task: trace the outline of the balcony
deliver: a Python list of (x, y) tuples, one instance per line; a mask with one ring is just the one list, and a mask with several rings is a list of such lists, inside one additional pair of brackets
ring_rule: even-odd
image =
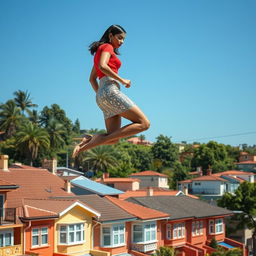
[(12, 246), (0, 247), (0, 255), (3, 256), (21, 255), (22, 255), (22, 246), (20, 245), (14, 245)]
[(153, 242), (151, 243), (145, 243), (147, 244), (139, 243), (133, 243), (132, 246), (132, 250), (142, 252), (144, 253), (145, 252), (153, 251), (157, 249), (157, 242)]
[(0, 208), (0, 225), (16, 224), (16, 208)]

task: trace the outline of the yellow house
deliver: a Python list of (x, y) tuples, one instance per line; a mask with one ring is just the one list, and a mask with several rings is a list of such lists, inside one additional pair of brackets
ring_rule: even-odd
[(54, 252), (66, 255), (71, 255), (78, 256), (86, 254), (89, 254), (92, 248), (92, 218), (101, 216), (98, 212), (80, 202), (77, 201), (70, 206), (59, 214), (59, 218), (55, 222), (55, 245)]
[(96, 256), (108, 256), (109, 253), (93, 250), (92, 236), (92, 228), (93, 230), (92, 220), (100, 218), (100, 213), (80, 201), (72, 199), (24, 199), (24, 208), (25, 216), (21, 219), (28, 224), (26, 228), (27, 232), (26, 236), (27, 240), (27, 248), (26, 252), (33, 253), (37, 253), (37, 255), (58, 256), (82, 256), (90, 254)]

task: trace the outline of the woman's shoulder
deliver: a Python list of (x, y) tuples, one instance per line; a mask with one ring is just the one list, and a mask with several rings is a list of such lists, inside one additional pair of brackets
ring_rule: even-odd
[(113, 51), (114, 50), (112, 45), (108, 43), (103, 43), (103, 44), (99, 46), (99, 50), (106, 50)]

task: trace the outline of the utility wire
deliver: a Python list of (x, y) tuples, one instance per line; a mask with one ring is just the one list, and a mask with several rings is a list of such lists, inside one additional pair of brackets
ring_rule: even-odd
[(212, 137), (208, 137), (193, 139), (183, 140), (186, 141), (194, 141), (194, 142), (202, 140), (207, 140), (221, 138), (231, 137), (244, 135), (255, 134), (256, 134), (256, 131), (252, 131), (254, 132), (248, 132), (233, 134), (218, 136)]

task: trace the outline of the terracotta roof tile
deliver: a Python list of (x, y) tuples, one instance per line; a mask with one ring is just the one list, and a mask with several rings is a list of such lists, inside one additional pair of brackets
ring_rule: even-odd
[(4, 180), (0, 180), (0, 186), (18, 186), (12, 182), (9, 182)]
[(0, 171), (0, 179), (8, 182), (18, 184), (19, 188), (15, 190), (10, 192), (7, 194), (8, 206), (10, 208), (22, 206), (22, 198), (46, 198), (54, 196), (74, 196), (74, 193), (67, 193), (64, 189), (64, 181), (60, 178), (58, 176), (54, 175), (45, 169), (35, 168), (31, 169), (15, 168), (9, 168), (9, 172)]
[(137, 205), (133, 203), (118, 199), (110, 196), (106, 196), (106, 198), (115, 204), (129, 213), (143, 220), (153, 219), (160, 218), (165, 218), (169, 217), (169, 214), (156, 210), (151, 209), (143, 206)]
[(242, 162), (238, 162), (235, 164), (256, 164), (256, 161), (240, 161)]
[(212, 174), (215, 176), (228, 175), (256, 175), (252, 172), (248, 172), (236, 170), (230, 170), (226, 171)]
[(142, 182), (138, 179), (134, 178), (106, 178), (102, 179), (98, 179), (95, 181), (99, 182), (103, 181), (105, 183), (116, 183), (114, 182), (121, 183), (127, 183), (138, 182)]
[(131, 176), (129, 177), (136, 176), (156, 176), (167, 177), (167, 175), (153, 171), (141, 171), (143, 172), (134, 173), (128, 176)]
[(204, 175), (206, 176), (202, 176), (192, 179), (192, 181), (226, 181), (226, 180), (221, 178), (217, 176), (209, 175)]

